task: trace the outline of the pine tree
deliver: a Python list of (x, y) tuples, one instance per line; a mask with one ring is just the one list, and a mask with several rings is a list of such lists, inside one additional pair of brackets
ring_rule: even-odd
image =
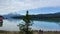
[(25, 24), (20, 24), (20, 26), (19, 26), (21, 31), (25, 33), (23, 34), (32, 34), (32, 32), (30, 28), (30, 27), (32, 24), (30, 15), (29, 15), (27, 10), (25, 17), (24, 15), (23, 22), (24, 20)]

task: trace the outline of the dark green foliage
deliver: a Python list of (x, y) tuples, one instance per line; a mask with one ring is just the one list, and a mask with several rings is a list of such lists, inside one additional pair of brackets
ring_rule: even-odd
[(33, 32), (31, 30), (30, 26), (32, 25), (30, 15), (29, 17), (28, 10), (26, 14), (23, 19), (23, 22), (24, 20), (25, 24), (19, 24), (19, 28), (22, 33), (23, 31), (23, 34), (33, 34)]
[(28, 10), (25, 17), (24, 15), (23, 21), (25, 21), (27, 23), (31, 23), (31, 19), (29, 13), (28, 15)]

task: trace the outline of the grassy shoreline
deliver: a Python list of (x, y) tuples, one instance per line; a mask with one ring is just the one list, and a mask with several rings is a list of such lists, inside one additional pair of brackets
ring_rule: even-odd
[[(60, 31), (33, 31), (33, 34), (60, 34)], [(0, 34), (22, 34), (18, 32), (20, 31), (6, 31), (0, 30)]]

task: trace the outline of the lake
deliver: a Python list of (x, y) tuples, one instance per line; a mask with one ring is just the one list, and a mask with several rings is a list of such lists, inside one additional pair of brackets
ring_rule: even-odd
[[(48, 21), (44, 21), (35, 20), (34, 19), (32, 23), (34, 24), (30, 27), (34, 30), (38, 30), (49, 31), (60, 31), (60, 22), (56, 22), (52, 21), (53, 22)], [(19, 31), (19, 27), (17, 25), (21, 24), (19, 23), (24, 23), (23, 20), (15, 19), (4, 19), (3, 22), (2, 26), (0, 26), (0, 30), (11, 31)]]

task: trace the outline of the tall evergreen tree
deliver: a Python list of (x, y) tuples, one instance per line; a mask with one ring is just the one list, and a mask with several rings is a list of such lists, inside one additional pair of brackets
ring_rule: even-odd
[(25, 17), (24, 15), (23, 22), (24, 20), (25, 24), (20, 24), (20, 29), (23, 33), (24, 31), (24, 34), (32, 34), (32, 32), (30, 28), (30, 27), (32, 24), (30, 14), (29, 16), (28, 12), (27, 10)]

